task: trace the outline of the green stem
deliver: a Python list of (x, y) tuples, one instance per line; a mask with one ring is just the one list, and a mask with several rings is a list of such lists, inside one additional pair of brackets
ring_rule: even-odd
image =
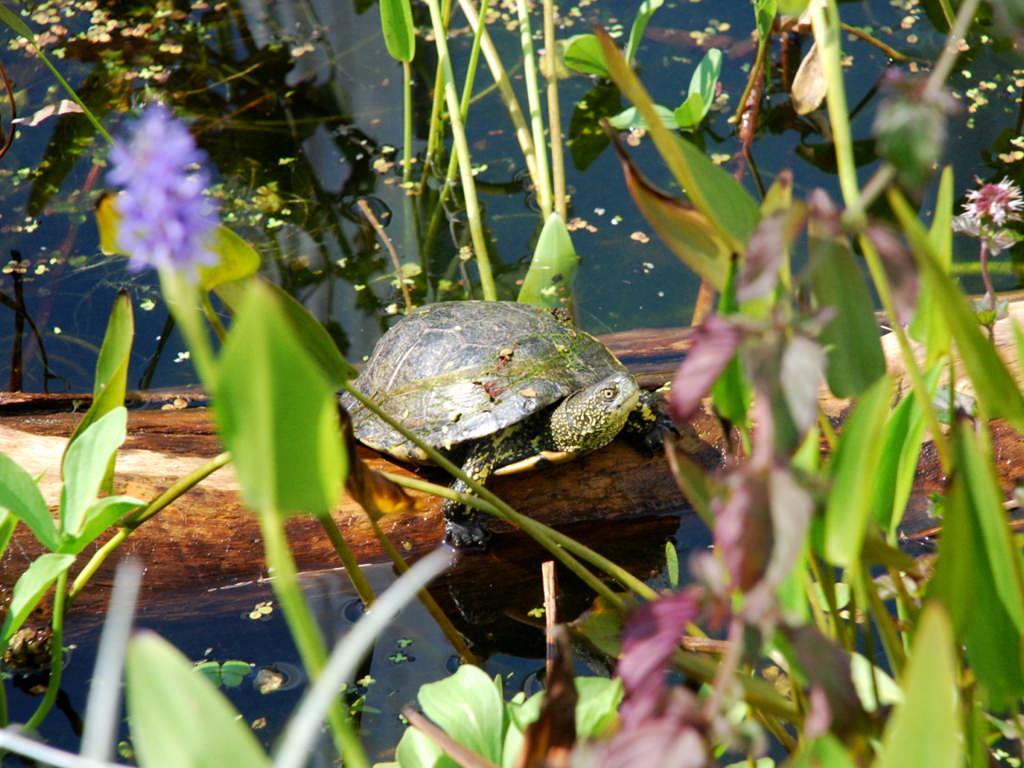
[(338, 528), (333, 518), (328, 512), (327, 514), (317, 516), (318, 521), (323, 529), (342, 563), (347, 575), (365, 607), (369, 608), (375, 600), (375, 595), (373, 590), (362, 571), (356, 558)]
[(550, 138), (551, 166), (553, 185), (554, 208), (563, 221), (567, 221), (567, 206), (565, 173), (561, 126), (560, 107), (558, 95), (558, 81), (556, 65), (555, 11), (554, 0), (544, 0), (544, 36), (546, 55), (545, 77), (547, 85), (548, 122)]
[[(272, 509), (263, 509), (258, 514), (264, 542), (265, 560), (272, 574), (272, 588), (284, 612), (285, 618), (299, 654), (311, 681), (315, 681), (326, 664), (327, 650), (314, 618), (305, 600), (298, 580), (296, 567), (285, 534), (282, 515)], [(339, 701), (335, 701), (328, 712), (327, 719), (335, 746), (347, 768), (369, 768), (369, 762), (350, 717)]]
[(883, 602), (880, 598), (868, 572), (863, 570), (860, 575), (862, 582), (862, 591), (867, 597), (868, 603), (867, 607), (873, 616), (887, 656), (893, 677), (897, 678), (901, 675), (906, 659), (902, 642), (891, 615)]
[[(524, 75), (533, 144), (535, 148), (538, 181), (537, 190), (538, 202), (545, 221), (552, 211), (552, 195), (550, 183), (543, 116), (540, 104), (536, 66), (528, 8), (526, 0), (516, 0), (516, 7), (519, 24), (520, 44), (524, 66)], [(554, 50), (548, 52), (553, 56)]]
[(123, 522), (117, 532), (95, 552), (73, 581), (69, 595), (69, 602), (73, 602), (102, 565), (111, 552), (116, 550), (133, 531), (211, 474), (231, 461), (229, 453), (223, 452), (206, 463), (178, 480), (146, 505)]
[(63, 668), (63, 632), (68, 573), (65, 569), (56, 579), (53, 612), (51, 622), (51, 652), (50, 675), (45, 693), (42, 700), (36, 710), (26, 723), (23, 730), (30, 733), (37, 730), (53, 706), (60, 688)]
[(491, 269), (474, 177), (469, 146), (460, 112), (460, 107), (446, 37), (446, 32), (437, 0), (427, 0), (428, 4), (443, 83), (445, 102), (448, 109), (454, 144), (459, 163), (460, 177), (472, 241), (483, 297), (488, 300), (497, 300), (497, 293)]
[(626, 606), (624, 601), (602, 582), (583, 567), (581, 563), (548, 535), (549, 528), (526, 516), (517, 513), (491, 493), (487, 492), (477, 495), (457, 492), (448, 487), (393, 473), (381, 473), (388, 479), (402, 486), (459, 502), (474, 509), (515, 524), (527, 533), (594, 591), (609, 603), (615, 609), (624, 610)]
[(82, 109), (83, 113), (101, 136), (109, 143), (113, 144), (113, 138), (94, 114), (60, 73), (41, 47), (37, 43), (34, 34), (26, 39), (46, 66), (50, 70), (54, 77), (75, 103)]
[(403, 137), (404, 146), (403, 155), (403, 182), (407, 183), (411, 182), (412, 170), (413, 119), (412, 86), (411, 62), (402, 60), (403, 78), (403, 106), (404, 114)]
[[(421, 602), (464, 663), (480, 666), (481, 661), (471, 650), (461, 635), (444, 612), (425, 588), (417, 594)], [(409, 570), (409, 566), (397, 549), (380, 527), (378, 522), (373, 516), (368, 514), (368, 518), (376, 536), (382, 547), (391, 560), (399, 576)]]

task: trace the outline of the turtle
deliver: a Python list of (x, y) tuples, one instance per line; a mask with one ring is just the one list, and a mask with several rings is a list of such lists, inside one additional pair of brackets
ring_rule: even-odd
[[(605, 446), (623, 431), (651, 445), (661, 425), (653, 394), (641, 390), (635, 379), (603, 343), (575, 327), (563, 312), (516, 302), (463, 300), (423, 305), (404, 316), (379, 339), (354, 387), (424, 442), (435, 447), (481, 484), (495, 473), (504, 474), (568, 459)], [(345, 392), (340, 401), (351, 416), (355, 437), (364, 444), (408, 464), (428, 463), (427, 454)], [(456, 500), (444, 500), (445, 539), (456, 548), (484, 548), (491, 536), (476, 512)], [(452, 490), (470, 492), (464, 481), (455, 480)]]

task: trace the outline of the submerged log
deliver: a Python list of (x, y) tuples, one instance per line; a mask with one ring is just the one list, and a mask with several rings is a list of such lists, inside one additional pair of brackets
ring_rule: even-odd
[[(265, 577), (259, 524), (243, 504), (234, 472), (225, 466), (129, 536), (120, 553), (137, 556), (146, 566), (145, 588), (149, 598), (182, 589), (219, 586)], [(610, 446), (578, 460), (527, 473), (496, 478), (489, 486), (515, 509), (553, 526), (619, 521), (686, 514), (687, 509), (662, 455), (646, 456), (619, 440)], [(201, 392), (186, 390), (133, 395), (126, 443), (118, 455), (116, 492), (148, 500), (222, 451)], [(74, 412), (88, 397), (13, 394), (0, 394), (0, 450), (40, 479), (39, 486), (48, 504), (55, 509), (60, 493), (59, 467), (66, 440), (82, 415)], [(670, 380), (689, 343), (689, 329), (631, 331), (602, 338), (647, 387), (656, 387)], [(414, 513), (383, 518), (382, 529), (403, 553), (413, 555), (437, 545), (442, 527), (439, 499), (416, 493)], [(332, 568), (338, 561), (318, 523), (306, 517), (293, 517), (286, 527), (300, 569)], [(333, 515), (356, 556), (364, 563), (386, 559), (362, 510), (347, 496)], [(716, 467), (724, 440), (718, 421), (706, 412), (695, 419), (681, 441), (681, 448), (707, 468)], [(0, 589), (6, 590), (41, 550), (29, 531), (20, 525), (0, 567)], [(1004, 489), (1010, 490), (1024, 461), (1024, 447), (1014, 430), (995, 424), (993, 436)], [(920, 462), (912, 508), (923, 508), (928, 493), (941, 488), (944, 478), (928, 445)], [(412, 471), (366, 449), (359, 453), (374, 468), (412, 475)], [(84, 593), (77, 604), (84, 608), (103, 603), (105, 590), (95, 588)], [(839, 419), (849, 403), (824, 397), (826, 414)], [(899, 367), (892, 335), (883, 339), (892, 369)], [(1006, 354), (1014, 347), (1006, 328), (997, 337), (997, 343)], [(98, 585), (109, 581), (112, 567), (108, 565), (93, 579)], [(429, 469), (418, 473), (443, 484), (445, 476)], [(1016, 302), (1012, 312), (1024, 322), (1024, 302)], [(485, 569), (497, 568), (500, 556), (486, 558)]]

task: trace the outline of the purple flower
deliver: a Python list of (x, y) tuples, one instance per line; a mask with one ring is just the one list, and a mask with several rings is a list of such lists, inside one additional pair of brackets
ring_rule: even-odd
[(116, 141), (110, 153), (111, 167), (106, 178), (110, 184), (123, 188), (114, 205), (120, 217), (116, 247), (129, 255), (129, 270), (140, 271), (147, 267), (181, 271), (193, 278), (197, 265), (212, 265), (218, 259), (210, 248), (211, 235), (218, 223), (216, 204), (202, 193), (210, 182), (209, 172), (202, 166), (208, 157), (196, 145), (186, 126), (172, 115), (163, 104), (155, 103), (148, 107), (140, 119), (135, 122), (126, 141)]

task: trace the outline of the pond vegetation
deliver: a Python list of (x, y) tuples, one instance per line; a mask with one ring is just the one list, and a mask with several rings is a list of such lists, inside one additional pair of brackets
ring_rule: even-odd
[[(397, 765), (909, 765), (1020, 764), (1024, 683), (1024, 562), (1009, 512), (1018, 506), (1017, 476), (998, 465), (994, 435), (1019, 442), (1024, 406), (1019, 374), (997, 351), (1024, 354), (1024, 329), (1001, 290), (1012, 285), (1022, 201), (1019, 10), (1010, 3), (850, 4), (757, 0), (733, 20), (710, 18), (700, 2), (686, 9), (687, 27), (657, 25), (682, 7), (646, 0), (637, 8), (448, 4), (382, 0), (372, 9), (239, 2), (106, 6), (89, 1), (0, 8), (10, 39), (6, 91), (11, 111), (29, 115), (9, 127), (0, 182), (3, 232), (12, 240), (2, 300), (12, 319), (10, 390), (92, 389), (92, 397), (62, 456), (60, 505), (51, 511), (31, 474), (0, 453), (0, 545), (26, 527), (42, 553), (16, 578), (0, 634), (11, 676), (37, 675), (41, 696), (23, 725), (0, 728), (0, 748), (52, 765), (97, 765), (119, 753), (143, 766), (306, 765), (326, 724), (328, 759), (368, 766), (361, 661), (398, 610), (418, 597), (465, 662), (448, 678), (423, 685), (392, 756)], [(681, 563), (670, 545), (663, 579), (645, 581), (589, 546), (515, 510), (353, 386), (355, 367), (389, 319), (425, 302), (509, 298), (613, 325), (622, 306), (642, 305), (629, 324), (695, 324), (688, 353), (663, 397), (677, 429), (708, 408), (723, 431), (721, 466), (709, 473), (669, 434), (664, 450), (682, 495), (714, 543)], [(61, 698), (66, 621), (102, 566), (138, 528), (230, 461), (258, 526), (272, 591), (302, 664), (260, 684), (308, 676), (310, 685), (271, 741), (222, 695), (252, 671), (235, 658), (193, 662), (154, 632), (130, 633), (140, 571), (119, 568), (77, 751), (53, 750), (39, 739)], [(376, 523), (407, 508), (400, 485), (445, 497), (520, 528), (589, 589), (590, 610), (551, 628), (544, 693), (506, 695), (424, 589), (449, 563), (442, 549), (407, 565)], [(185, 382), (201, 384), (226, 451), (151, 500), (114, 493), (129, 388)], [(284, 521), (299, 514), (317, 520), (367, 611), (331, 648), (302, 589)], [(360, 402), (458, 481), (454, 487), (373, 472), (360, 461), (337, 404), (339, 390)], [(359, 500), (402, 576), (378, 595), (330, 513), (344, 491)], [(936, 552), (916, 559), (901, 548), (900, 526), (922, 453), (934, 454), (944, 479), (930, 506), (942, 533)], [(819, 401), (821, 387), (850, 402), (841, 421), (829, 420)], [(362, 60), (365, 46), (395, 59), (385, 78)], [(612, 670), (605, 678), (584, 674), (571, 656), (582, 653)], [(122, 669), (129, 731), (117, 743)], [(100, 320), (73, 321), (83, 306), (104, 301)], [(94, 219), (99, 240), (85, 247), (79, 239)], [(623, 181), (587, 175), (603, 163)], [(876, 302), (893, 351), (883, 353)], [(758, 159), (775, 154), (785, 162), (761, 169)], [(45, 604), (48, 628), (31, 617)], [(356, 101), (376, 104), (355, 119)]]

